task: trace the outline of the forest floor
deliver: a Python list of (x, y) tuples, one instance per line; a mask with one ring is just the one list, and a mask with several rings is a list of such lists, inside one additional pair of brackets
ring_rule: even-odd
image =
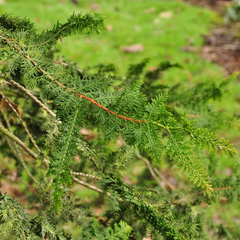
[[(239, 34), (240, 24), (239, 22), (231, 23), (224, 22), (215, 28), (217, 29), (212, 30), (210, 35), (203, 35), (204, 41), (204, 45), (203, 43), (201, 54), (205, 59), (209, 61), (214, 62), (220, 65), (225, 69), (225, 74), (229, 75), (237, 71), (240, 71), (240, 39)], [(229, 5), (231, 1), (229, 0), (214, 1), (212, 0), (186, 0), (191, 3), (191, 4), (210, 9), (216, 11), (218, 14), (223, 15)]]

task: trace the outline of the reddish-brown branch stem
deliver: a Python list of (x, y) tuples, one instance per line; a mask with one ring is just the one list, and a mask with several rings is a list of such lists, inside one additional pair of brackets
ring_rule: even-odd
[[(132, 121), (138, 123), (146, 123), (146, 121), (144, 120), (139, 120), (131, 118), (126, 117), (122, 115), (116, 113), (110, 110), (98, 103), (93, 99), (83, 95), (68, 88), (61, 83), (55, 79), (44, 70), (40, 67), (38, 65), (32, 58), (25, 54), (24, 53), (20, 48), (15, 45), (14, 44), (14, 48), (19, 52), (23, 54), (25, 58), (30, 60), (34, 66), (38, 67), (38, 70), (45, 74), (48, 78), (52, 80), (58, 85), (63, 88), (66, 88), (67, 91), (72, 92), (80, 98), (83, 98), (92, 103), (98, 107), (111, 114), (118, 117), (119, 118), (129, 121)], [(14, 40), (10, 39), (7, 39), (0, 35), (0, 37), (8, 41), (8, 42), (12, 42)]]

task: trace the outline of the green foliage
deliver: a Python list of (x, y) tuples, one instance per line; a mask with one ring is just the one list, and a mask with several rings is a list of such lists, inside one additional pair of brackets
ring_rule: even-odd
[[(155, 239), (204, 239), (204, 230), (199, 226), (201, 219), (194, 216), (194, 209), (189, 206), (181, 206), (176, 203), (181, 191), (172, 192), (173, 188), (169, 183), (162, 190), (156, 189), (142, 188), (128, 184), (123, 181), (131, 163), (136, 161), (136, 157), (143, 160), (148, 166), (152, 176), (156, 178), (153, 172), (154, 167), (167, 161), (169, 165), (176, 164), (196, 186), (189, 185), (196, 192), (200, 186), (207, 193), (206, 197), (209, 202), (213, 201), (210, 193), (214, 191), (209, 175), (214, 172), (212, 167), (205, 166), (204, 161), (212, 151), (232, 155), (237, 153), (230, 143), (212, 132), (210, 123), (209, 129), (201, 128), (189, 117), (187, 110), (195, 110), (207, 105), (209, 100), (219, 99), (228, 83), (235, 78), (217, 84), (213, 81), (209, 83), (201, 82), (190, 88), (176, 85), (172, 87), (158, 83), (163, 71), (174, 67), (181, 68), (180, 64), (163, 61), (151, 72), (143, 71), (149, 60), (145, 59), (138, 64), (131, 64), (125, 77), (115, 76), (116, 68), (110, 64), (100, 64), (80, 71), (75, 63), (53, 59), (56, 42), (74, 33), (89, 34), (98, 33), (105, 28), (103, 18), (97, 14), (72, 14), (64, 25), (59, 22), (51, 29), (38, 33), (27, 19), (21, 19), (4, 14), (0, 19), (0, 38), (1, 110), (0, 127), (2, 140), (1, 148), (7, 147), (3, 157), (14, 157), (26, 172), (36, 190), (38, 199), (33, 200), (42, 202), (42, 213), (30, 220), (26, 218), (23, 208), (6, 195), (2, 195), (1, 210), (1, 228), (5, 237), (13, 230), (13, 225), (18, 224), (14, 234), (18, 237), (26, 236), (53, 239), (72, 239), (61, 227), (70, 220), (82, 230), (82, 239), (127, 239), (131, 237), (141, 239), (149, 230)], [(111, 209), (106, 212), (106, 227), (84, 207), (68, 189), (72, 187), (73, 181), (111, 198), (109, 205)], [(99, 187), (93, 186), (91, 182), (79, 180), (79, 176), (100, 181)], [(114, 84), (116, 79), (121, 79), (121, 83), (117, 88)], [(206, 152), (203, 158), (200, 152), (203, 148)], [(31, 156), (22, 158), (23, 152)], [(136, 235), (139, 227), (141, 234)], [(36, 159), (33, 164), (31, 158)], [(78, 218), (82, 213), (82, 219)]]
[(112, 239), (125, 240), (129, 239), (129, 236), (131, 232), (131, 227), (126, 224), (127, 223), (120, 221), (119, 223), (119, 227), (115, 222), (114, 227), (114, 229), (108, 227), (100, 231), (100, 227), (96, 219), (95, 219), (91, 226), (91, 228), (83, 233), (83, 237), (86, 239), (92, 239), (92, 240), (96, 239), (103, 240)]
[(143, 219), (146, 223), (150, 224), (166, 238), (164, 239), (181, 239), (180, 237), (172, 226), (170, 226), (169, 220), (167, 221), (165, 216), (163, 215), (158, 215), (158, 210), (155, 209), (147, 204), (139, 198), (138, 198), (133, 194), (134, 190), (129, 186), (125, 185), (123, 182), (113, 178), (103, 179), (104, 184), (104, 188), (106, 189), (110, 188), (116, 192), (121, 198), (125, 202), (129, 205), (133, 213), (133, 214), (137, 216), (137, 218)]
[(11, 239), (15, 238), (22, 239), (47, 239), (45, 238), (54, 239), (71, 239), (69, 235), (62, 229), (51, 224), (47, 218), (37, 217), (30, 219), (29, 220), (27, 216), (22, 205), (15, 200), (9, 196), (5, 194), (3, 195), (0, 191), (0, 221), (1, 239)]
[[(0, 226), (1, 234), (4, 239), (8, 238), (9, 235), (14, 235), (20, 238), (22, 238), (29, 232), (30, 226), (30, 222), (26, 220), (26, 213), (24, 213), (23, 208), (20, 203), (18, 203), (7, 195), (3, 195), (0, 191), (0, 220), (1, 225)], [(19, 226), (16, 229), (15, 226)]]

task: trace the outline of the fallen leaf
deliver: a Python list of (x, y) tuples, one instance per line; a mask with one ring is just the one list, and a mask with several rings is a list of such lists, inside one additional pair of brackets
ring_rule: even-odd
[(141, 31), (141, 27), (139, 26), (135, 26), (135, 30), (138, 32)]
[(161, 19), (158, 18), (154, 19), (154, 23), (157, 24), (161, 23), (160, 22), (160, 20)]
[(100, 11), (100, 8), (98, 4), (97, 3), (93, 3), (90, 5), (90, 9), (93, 11)]
[(112, 25), (107, 25), (107, 27), (106, 27), (108, 31), (112, 31), (113, 29)]
[[(102, 208), (96, 207), (95, 206), (94, 211), (97, 216), (100, 216), (103, 212)], [(101, 218), (102, 221), (104, 218)]]
[(82, 139), (87, 140), (91, 140), (97, 138), (97, 134), (96, 134), (90, 130), (89, 130), (85, 128), (81, 128), (80, 133), (85, 137)]
[(126, 52), (130, 52), (134, 53), (141, 52), (144, 50), (144, 46), (140, 43), (137, 43), (137, 44), (126, 46), (121, 47), (121, 51)]
[(79, 3), (79, 1), (77, 0), (72, 0), (72, 2), (71, 0), (72, 4), (78, 5)]
[(21, 118), (23, 114), (23, 109), (21, 109), (18, 105), (14, 103), (9, 99), (7, 100), (9, 101), (5, 101), (4, 99), (1, 100), (1, 104), (0, 106), (2, 109), (6, 111), (7, 110), (12, 110), (13, 112), (12, 108), (16, 110), (18, 113)]
[(182, 51), (189, 52), (196, 52), (197, 49), (195, 47), (191, 46), (183, 46), (179, 49)]
[(229, 167), (225, 169), (224, 172), (227, 177), (230, 177), (232, 175), (233, 169)]
[(240, 220), (238, 216), (234, 216), (234, 218), (233, 218), (235, 222), (239, 224)]
[(152, 72), (157, 70), (158, 68), (156, 66), (152, 66), (150, 67), (149, 67), (147, 71)]
[(228, 198), (224, 197), (221, 199), (221, 204), (226, 204), (228, 202)]
[(153, 13), (157, 10), (156, 9), (155, 7), (150, 7), (152, 8), (145, 9), (144, 12), (148, 14)]
[(172, 17), (172, 12), (170, 11), (164, 11), (166, 12), (161, 12), (159, 15), (160, 18), (168, 19)]
[(214, 214), (213, 218), (213, 222), (216, 224), (222, 224), (222, 221), (219, 215), (218, 214)]
[(203, 53), (211, 53), (213, 50), (213, 48), (209, 46), (204, 46), (202, 49)]
[(207, 208), (208, 206), (206, 202), (205, 204), (204, 200), (202, 203), (201, 201), (201, 207), (203, 208)]
[(133, 184), (129, 176), (125, 176), (124, 178), (124, 182), (130, 185), (132, 185)]

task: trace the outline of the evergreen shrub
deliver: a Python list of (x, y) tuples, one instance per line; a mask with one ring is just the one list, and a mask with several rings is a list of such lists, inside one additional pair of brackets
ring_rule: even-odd
[[(221, 98), (229, 83), (235, 79), (235, 75), (223, 80), (187, 84), (179, 83), (173, 86), (161, 83), (161, 76), (165, 70), (174, 67), (181, 68), (181, 64), (176, 64), (162, 60), (155, 69), (145, 70), (149, 60), (145, 58), (137, 64), (130, 64), (125, 77), (119, 76), (114, 65), (105, 63), (83, 69), (69, 60), (54, 57), (57, 42), (74, 33), (87, 34), (99, 33), (105, 28), (104, 21), (100, 15), (90, 13), (85, 15), (72, 14), (64, 25), (58, 21), (52, 29), (38, 33), (34, 26), (28, 19), (16, 17), (7, 14), (0, 16), (0, 98), (1, 102), (0, 125), (0, 157), (2, 162), (7, 161), (12, 166), (4, 165), (1, 169), (1, 178), (3, 182), (7, 181), (10, 170), (17, 173), (16, 179), (27, 185), (26, 198), (28, 205), (34, 212), (30, 217), (15, 197), (0, 191), (0, 231), (1, 239), (73, 239), (72, 235), (63, 227), (71, 221), (74, 225), (74, 229), (81, 229), (77, 239), (141, 239), (148, 234), (153, 239), (207, 239), (207, 232), (204, 228), (203, 211), (199, 208), (203, 202), (209, 205), (225, 197), (229, 203), (239, 201), (239, 169), (238, 165), (230, 177), (218, 179), (215, 171), (217, 160), (221, 158), (219, 153), (233, 155), (237, 153), (233, 145), (213, 132), (232, 121), (231, 117), (215, 111), (209, 105), (209, 101), (217, 100)], [(169, 169), (180, 168), (175, 172), (181, 185), (170, 182), (160, 169), (163, 165)], [(131, 177), (135, 164), (144, 163), (146, 168), (138, 177), (136, 184), (125, 180)], [(83, 191), (83, 187), (99, 193), (91, 202), (86, 203), (77, 193)], [(102, 207), (102, 213), (100, 217), (92, 210), (92, 206)], [(225, 236), (227, 231), (224, 227), (219, 227), (218, 236)], [(122, 83), (116, 86), (115, 81)]]

